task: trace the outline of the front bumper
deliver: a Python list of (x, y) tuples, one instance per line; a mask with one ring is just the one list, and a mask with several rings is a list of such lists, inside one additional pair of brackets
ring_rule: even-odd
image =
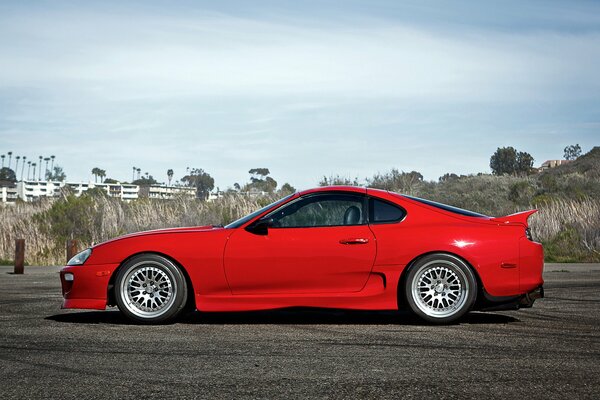
[(106, 309), (108, 284), (111, 276), (119, 264), (108, 264), (88, 265), (84, 264), (79, 266), (66, 266), (60, 272), (60, 276), (62, 289), (63, 301), (62, 308), (95, 309)]

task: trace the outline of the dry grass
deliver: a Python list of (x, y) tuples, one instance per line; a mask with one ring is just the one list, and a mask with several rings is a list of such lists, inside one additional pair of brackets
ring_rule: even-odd
[[(59, 265), (65, 262), (65, 242), (70, 238), (80, 239), (82, 248), (127, 233), (158, 228), (215, 224), (225, 224), (251, 212), (274, 200), (276, 198), (262, 198), (254, 199), (231, 195), (213, 202), (202, 202), (184, 197), (168, 201), (140, 200), (128, 203), (102, 196), (65, 197), (60, 199), (0, 207), (0, 260), (12, 260), (14, 256), (14, 239), (26, 238), (26, 262), (30, 264), (49, 265)], [(586, 198), (582, 200), (554, 200), (538, 206), (539, 212), (530, 219), (534, 237), (544, 243), (548, 261), (600, 261), (600, 200)]]
[(182, 198), (166, 201), (140, 200), (128, 203), (103, 196), (85, 196), (81, 198), (68, 197), (34, 203), (21, 203), (14, 206), (0, 206), (0, 260), (10, 261), (14, 258), (15, 239), (22, 238), (26, 239), (26, 263), (33, 265), (59, 265), (65, 262), (66, 241), (72, 237), (80, 240), (82, 248), (128, 233), (161, 228), (215, 224), (225, 224), (258, 209), (274, 199), (268, 198), (249, 199), (241, 196), (227, 196), (214, 202), (203, 202), (187, 198)]
[(554, 261), (600, 261), (600, 200), (589, 198), (579, 200), (566, 200), (560, 199), (538, 206), (539, 213), (533, 215), (530, 220), (531, 229), (535, 238), (545, 244), (547, 259)]

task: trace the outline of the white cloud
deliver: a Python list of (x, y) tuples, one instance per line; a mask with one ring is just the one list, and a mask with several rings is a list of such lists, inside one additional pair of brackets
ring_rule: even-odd
[[(213, 13), (125, 14), (68, 9), (53, 12), (27, 9), (0, 15), (0, 100), (8, 106), (0, 111), (0, 150), (28, 151), (33, 143), (43, 148), (34, 152), (62, 152), (69, 177), (84, 179), (90, 169), (99, 163), (112, 174), (127, 178), (132, 165), (144, 164), (154, 176), (169, 168), (202, 167), (213, 173), (222, 187), (244, 179), (247, 168), (264, 165), (271, 168), (277, 177), (305, 187), (329, 172), (363, 176), (392, 167), (421, 170), (429, 179), (450, 171), (464, 173), (486, 170), (490, 151), (510, 140), (512, 145), (531, 144), (541, 128), (559, 130), (567, 141), (572, 117), (574, 126), (593, 123), (594, 113), (577, 115), (568, 109), (551, 115), (561, 104), (582, 102), (589, 108), (596, 107), (600, 92), (600, 34), (593, 30), (570, 33), (546, 30), (501, 31), (481, 28), (445, 29), (387, 19), (347, 18), (341, 23), (292, 18), (253, 19)], [(582, 134), (591, 142), (590, 128)], [(545, 158), (550, 150), (544, 150), (538, 158)]]
[[(600, 34), (560, 35), (545, 32), (514, 34), (473, 31), (470, 35), (435, 32), (385, 22), (356, 28), (318, 27), (298, 23), (288, 25), (216, 15), (195, 19), (185, 17), (123, 16), (88, 14), (53, 16), (42, 15), (23, 16), (0, 28), (3, 61), (0, 78), (3, 86), (40, 86), (54, 90), (62, 90), (66, 87), (84, 89), (90, 94), (109, 100), (129, 100), (185, 96), (243, 95), (251, 97), (296, 94), (320, 96), (348, 96), (446, 100), (505, 100), (517, 97), (530, 99), (542, 98), (553, 91), (586, 79), (595, 84), (594, 74), (600, 67)], [(24, 25), (33, 29), (24, 32)]]

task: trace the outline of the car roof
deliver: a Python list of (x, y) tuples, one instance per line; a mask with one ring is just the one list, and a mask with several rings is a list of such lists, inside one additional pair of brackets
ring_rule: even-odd
[(326, 186), (315, 188), (305, 190), (299, 192), (300, 197), (301, 196), (313, 193), (338, 191), (351, 192), (365, 194), (367, 193), (367, 189), (364, 187), (338, 185), (334, 186)]

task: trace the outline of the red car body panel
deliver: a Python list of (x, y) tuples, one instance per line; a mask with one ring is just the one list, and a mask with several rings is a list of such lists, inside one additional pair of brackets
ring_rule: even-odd
[[(268, 229), (268, 235), (257, 235), (243, 229), (281, 205), (266, 211), (238, 228), (215, 228), (210, 226), (168, 229), (131, 234), (95, 246), (85, 265), (64, 267), (61, 273), (65, 308), (86, 308), (103, 309), (112, 302), (108, 294), (119, 266), (133, 256), (142, 253), (157, 253), (169, 258), (182, 267), (195, 296), (197, 310), (205, 311), (241, 311), (299, 306), (362, 309), (396, 309), (398, 305), (398, 287), (403, 273), (413, 261), (426, 254), (438, 252), (449, 253), (464, 259), (475, 271), (486, 295), (499, 298), (524, 295), (542, 285), (543, 251), (540, 244), (527, 239), (525, 231), (528, 212), (500, 218), (470, 217), (443, 210), (397, 194), (380, 190), (349, 187), (325, 187), (294, 194), (285, 204), (299, 197), (315, 193), (336, 191), (349, 192), (370, 196), (399, 205), (407, 212), (401, 222), (348, 226)], [(363, 240), (360, 245), (342, 244), (356, 239)], [(65, 281), (65, 274), (73, 274), (73, 281)]]

